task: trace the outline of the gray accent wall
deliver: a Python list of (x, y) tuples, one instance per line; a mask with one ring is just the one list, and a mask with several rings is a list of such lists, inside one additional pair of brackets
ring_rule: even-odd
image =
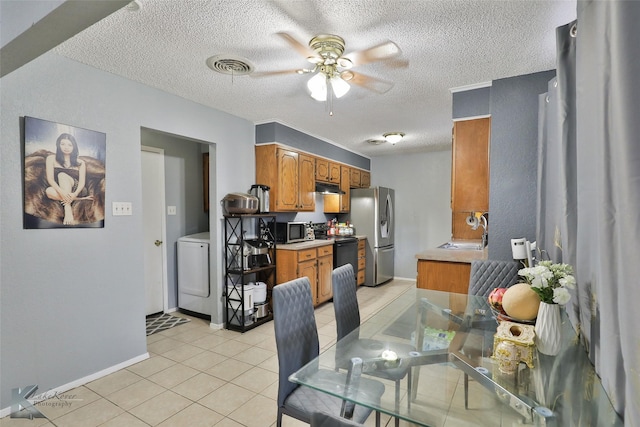
[[(254, 155), (255, 127), (248, 121), (67, 59), (48, 52), (1, 79), (0, 208), (0, 293), (0, 409), (10, 407), (12, 388), (38, 384), (39, 393), (67, 385), (144, 356), (146, 352), (141, 199), (141, 127), (209, 143), (215, 155), (215, 186), (210, 188), (212, 249), (210, 262), (218, 273), (222, 261), (221, 234), (222, 212), (218, 202), (226, 193), (248, 190), (255, 177)], [(23, 166), (21, 119), (30, 116), (106, 133), (106, 213), (104, 229), (65, 229), (23, 230), (22, 182)], [(110, 208), (113, 201), (133, 202), (133, 216), (111, 216)], [(222, 311), (219, 297), (213, 310), (212, 323), (222, 325)], [(212, 280), (214, 292), (220, 297), (222, 278), (219, 273)]]
[(536, 231), (537, 154), (538, 139), (538, 95), (547, 91), (547, 84), (555, 75), (555, 70), (548, 71), (493, 81), (491, 91), (491, 135), (490, 158), (489, 243), (489, 259), (511, 260), (512, 256), (510, 243), (510, 239), (525, 237), (531, 242), (535, 241)]
[(312, 154), (327, 158), (366, 170), (370, 170), (370, 159), (331, 143), (306, 134), (277, 122), (261, 124), (256, 126), (256, 144), (277, 142)]
[(491, 114), (491, 107), (490, 103), (491, 99), (491, 86), (464, 91), (452, 93), (452, 117), (454, 120), (462, 118), (467, 118), (487, 115)]

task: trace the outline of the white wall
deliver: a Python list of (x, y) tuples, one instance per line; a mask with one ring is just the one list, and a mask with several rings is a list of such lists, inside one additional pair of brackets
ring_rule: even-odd
[(451, 182), (451, 149), (442, 151), (379, 157), (372, 158), (371, 166), (372, 186), (383, 186), (395, 189), (396, 234), (395, 239), (395, 277), (415, 279), (417, 267), (416, 254), (427, 249), (433, 248), (449, 240), (451, 236), (450, 188)]
[[(226, 193), (248, 188), (254, 180), (254, 126), (250, 122), (52, 54), (47, 53), (1, 79), (0, 208), (0, 409), (10, 406), (11, 389), (37, 383), (41, 392), (64, 385), (145, 354), (144, 302), (141, 197), (141, 157), (140, 142), (141, 126), (211, 143), (215, 154), (216, 187), (211, 190), (212, 240), (217, 243), (212, 256), (215, 271), (222, 271), (219, 267), (221, 250), (220, 225), (222, 214), (218, 200)], [(133, 216), (113, 217), (107, 212), (104, 229), (71, 229), (23, 230), (22, 184), (23, 164), (21, 119), (25, 115), (106, 133), (106, 207), (114, 201), (133, 202)], [(214, 312), (212, 323), (222, 323), (219, 303)], [(219, 293), (221, 277), (216, 277), (214, 287)]]

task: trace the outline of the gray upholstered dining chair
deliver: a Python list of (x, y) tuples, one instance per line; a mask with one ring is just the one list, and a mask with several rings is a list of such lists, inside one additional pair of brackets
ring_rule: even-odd
[(364, 427), (363, 424), (358, 423), (348, 420), (344, 418), (321, 412), (314, 412), (311, 416), (311, 421), (310, 426), (313, 427)]
[[(356, 345), (359, 349), (368, 348), (376, 348), (374, 340), (365, 340), (355, 336), (349, 336), (349, 342), (344, 342), (345, 337), (360, 327), (360, 315), (356, 291), (357, 287), (353, 268), (351, 264), (346, 264), (333, 270), (332, 275), (333, 300), (337, 331), (337, 341), (343, 340), (342, 348), (338, 347), (339, 351), (337, 355), (344, 363), (337, 362), (337, 367), (347, 369), (346, 362), (351, 359), (350, 354), (361, 356), (355, 353)], [(365, 373), (369, 375), (394, 381), (395, 385), (395, 400), (396, 410), (399, 410), (400, 394), (400, 381), (407, 376), (408, 393), (411, 389), (411, 366), (402, 366), (401, 367)], [(396, 343), (393, 349), (399, 356), (408, 356), (410, 352), (415, 351), (415, 347), (406, 344)], [(410, 407), (410, 395), (408, 394), (407, 401), (408, 407)], [(399, 419), (396, 417), (396, 425), (399, 425)]]
[(518, 272), (522, 265), (516, 261), (492, 260), (472, 260), (471, 267), (468, 294), (488, 297), (491, 291), (496, 288), (507, 288), (518, 282)]
[[(281, 427), (283, 415), (287, 415), (310, 424), (312, 414), (319, 411), (339, 415), (343, 404), (343, 400), (315, 390), (288, 381), (289, 376), (317, 357), (319, 353), (319, 342), (309, 279), (303, 277), (282, 284), (276, 285), (273, 289), (272, 297), (274, 317), (274, 326), (279, 368), (279, 376), (277, 426)], [(384, 392), (384, 386), (381, 382), (365, 378), (360, 378), (360, 387), (379, 400)], [(352, 419), (356, 422), (362, 423), (371, 415), (372, 409), (354, 405)], [(345, 375), (331, 370), (319, 370), (319, 374), (329, 381), (346, 380)], [(380, 426), (380, 414), (376, 411), (376, 426)]]
[[(471, 268), (468, 291), (468, 295), (475, 295), (488, 297), (492, 290), (496, 288), (507, 288), (519, 281), (518, 271), (523, 265), (516, 261), (494, 260), (473, 260), (471, 263)], [(469, 379), (468, 374), (464, 373), (464, 402), (465, 408), (468, 408), (468, 385)], [(476, 308), (482, 307), (467, 307), (472, 311)]]

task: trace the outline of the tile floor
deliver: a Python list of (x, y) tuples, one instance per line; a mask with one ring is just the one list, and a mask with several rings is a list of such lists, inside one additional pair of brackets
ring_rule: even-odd
[[(278, 380), (278, 366), (272, 321), (242, 334), (226, 330), (212, 330), (207, 321), (193, 317), (190, 322), (148, 337), (148, 350), (151, 358), (65, 393), (68, 405), (60, 406), (39, 404), (39, 408), (48, 418), (31, 420), (6, 417), (0, 420), (0, 427), (26, 426), (91, 427), (201, 426), (232, 427), (275, 427)], [(492, 425), (485, 417), (493, 411), (503, 411), (493, 396), (482, 390), (474, 391), (474, 403), (482, 408), (465, 410), (462, 405), (462, 375), (456, 378), (434, 379), (433, 386), (451, 388), (452, 401), (448, 402), (433, 402), (436, 406), (448, 408), (448, 416), (431, 420), (434, 425), (445, 427), (483, 425)], [(415, 281), (395, 280), (377, 288), (362, 287), (357, 291), (362, 320), (366, 319), (405, 291), (415, 286)], [(330, 301), (318, 307), (315, 312), (319, 335), (321, 350), (335, 342), (336, 330), (333, 306)], [(520, 424), (518, 417), (502, 414), (502, 426)], [(308, 426), (286, 415), (283, 419), (283, 427)], [(393, 422), (388, 416), (382, 415), (382, 425), (393, 426)], [(375, 426), (372, 415), (367, 421), (367, 426)], [(386, 389), (393, 391), (395, 386), (391, 382)], [(472, 383), (470, 387), (481, 387)], [(402, 422), (401, 426), (412, 425)]]

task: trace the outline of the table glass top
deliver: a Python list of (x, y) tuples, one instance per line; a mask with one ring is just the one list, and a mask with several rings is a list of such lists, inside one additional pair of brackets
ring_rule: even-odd
[[(567, 317), (563, 315), (563, 347), (557, 357), (538, 354), (534, 347), (521, 346), (526, 351), (531, 350), (530, 366), (523, 362), (517, 363), (514, 372), (505, 372), (494, 357), (494, 337), (498, 324), (484, 297), (418, 289), (406, 292), (362, 323), (360, 328), (326, 350), (316, 359), (291, 376), (291, 381), (423, 426), (443, 426), (451, 422), (472, 425), (509, 425), (525, 421), (532, 424), (564, 426), (573, 425), (623, 425), (613, 409), (587, 356)], [(358, 378), (361, 371), (361, 376), (378, 380), (385, 384), (385, 393), (379, 403), (370, 399), (365, 390), (359, 390)], [(394, 379), (411, 371), (411, 393), (407, 392), (406, 375), (400, 382), (400, 397), (396, 403)], [(339, 377), (322, 375), (323, 370), (338, 370), (345, 375)]]

